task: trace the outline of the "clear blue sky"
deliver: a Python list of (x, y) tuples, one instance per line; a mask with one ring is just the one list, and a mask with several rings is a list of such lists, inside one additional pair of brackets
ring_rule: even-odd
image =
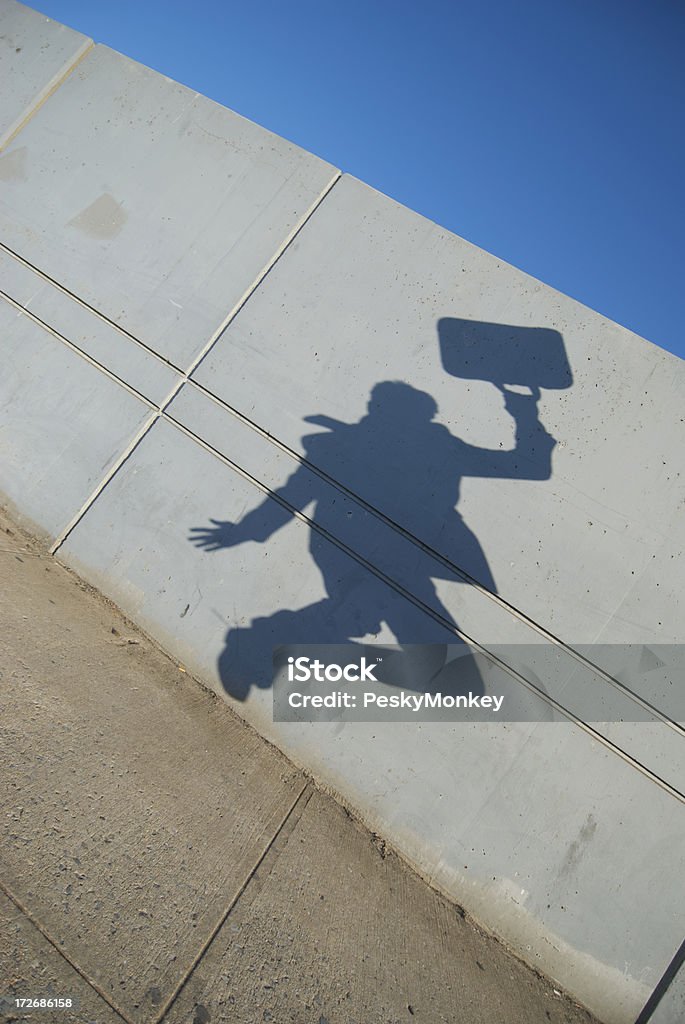
[(682, 325), (685, 290), (685, 6), (681, 0), (349, 0), (196, 0), (192, 3), (169, 0), (36, 0), (30, 5), (218, 101), (317, 154), (419, 212), (684, 358), (685, 336)]

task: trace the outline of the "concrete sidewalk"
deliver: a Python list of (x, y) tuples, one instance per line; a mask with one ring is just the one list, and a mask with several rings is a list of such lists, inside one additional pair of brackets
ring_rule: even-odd
[[(405, 866), (383, 841), (360, 827), (350, 815), (146, 639), (116, 609), (62, 567), (3, 514), (0, 518), (0, 602), (3, 771), (0, 919), (0, 992), (8, 1020), (134, 1022), (345, 1024), (463, 1022), (467, 1024), (575, 1024), (593, 1019), (478, 929)], [(14, 999), (72, 998), (76, 1009), (20, 1009)]]

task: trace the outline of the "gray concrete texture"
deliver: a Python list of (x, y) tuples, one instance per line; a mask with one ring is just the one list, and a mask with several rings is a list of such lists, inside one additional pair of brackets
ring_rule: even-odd
[[(151, 1024), (159, 1022), (318, 1024), (410, 1024), (592, 1024), (593, 1018), (479, 929), (454, 906), (425, 885), (378, 836), (372, 835), (225, 706), (168, 658), (110, 604), (66, 570), (0, 512), (0, 605), (4, 641), (0, 658), (5, 783), (0, 798), (0, 998), (8, 1020)], [(12, 999), (72, 998), (77, 1005), (69, 1012), (14, 1009)]]
[[(636, 696), (652, 705), (650, 722), (631, 723), (631, 695), (612, 678), (605, 651), (579, 663), (578, 645), (682, 643), (684, 363), (261, 128), (107, 49), (96, 45), (0, 153), (0, 307), (8, 372), (0, 382), (0, 486), (18, 516), (53, 540), (56, 554), (98, 587), (268, 738), (338, 795), (429, 880), (610, 1024), (633, 1022), (681, 942), (685, 907), (679, 867), (685, 854), (683, 729), (657, 679)], [(561, 700), (571, 718), (541, 710), (540, 722), (464, 725), (273, 723), (269, 650), (280, 642), (452, 642), (463, 633), (480, 645), (537, 643), (554, 655), (555, 671), (529, 681)], [(617, 709), (612, 723), (574, 722), (574, 689), (600, 686)], [(44, 33), (47, 50), (64, 36), (27, 11), (24, 31)]]
[(3, 182), (0, 228), (1, 242), (184, 370), (194, 359), (337, 174), (331, 166), (209, 100), (102, 46), (91, 50), (0, 156), (0, 178)]
[(681, 966), (677, 974), (670, 982), (663, 995), (659, 1000), (649, 1018), (649, 1024), (672, 1024), (672, 1022), (685, 1020), (685, 967)]
[[(0, 111), (0, 148), (6, 144), (47, 97), (57, 88), (92, 45), (90, 39), (12, 0), (4, 0), (0, 9), (0, 81), (2, 88), (2, 103)], [(11, 161), (3, 165), (6, 171), (11, 165)]]

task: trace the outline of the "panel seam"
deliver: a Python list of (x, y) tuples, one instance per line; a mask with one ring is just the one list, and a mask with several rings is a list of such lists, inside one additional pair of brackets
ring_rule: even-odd
[(288, 825), (295, 817), (295, 824), (299, 820), (314, 792), (311, 782), (305, 781), (269, 841), (244, 880), (203, 943), (200, 949), (159, 1012), (151, 1024), (160, 1024), (174, 1004), (206, 954), (231, 913), (247, 889), (250, 883)]
[(10, 131), (6, 139), (0, 143), (0, 154), (4, 151), (15, 139), (47, 101), (69, 77), (72, 73), (95, 46), (94, 40), (88, 40), (82, 47), (70, 64), (59, 76), (53, 85), (49, 87), (43, 96), (33, 102), (33, 104), (21, 118), (18, 125)]
[(49, 944), (69, 965), (79, 976), (110, 1008), (116, 1014), (127, 1024), (134, 1024), (131, 1019), (109, 996), (78, 964), (57, 941), (39, 920), (17, 896), (0, 879), (0, 889), (8, 899), (43, 937)]

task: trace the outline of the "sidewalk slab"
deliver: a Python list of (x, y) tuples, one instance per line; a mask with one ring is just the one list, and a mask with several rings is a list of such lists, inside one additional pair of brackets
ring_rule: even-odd
[(66, 951), (132, 1021), (148, 1021), (178, 983), (254, 869), (305, 784), (285, 760), (152, 647), (131, 631), (114, 610), (83, 592), (60, 566), (34, 552), (9, 551), (5, 533), (0, 565), (4, 583), (0, 603), (3, 639), (2, 669), (2, 743), (5, 750), (0, 878)]
[[(5, 1013), (4, 1019), (12, 1024), (35, 1024), (51, 1019), (66, 1024), (120, 1024), (122, 1020), (37, 928), (4, 893), (0, 892), (0, 1014)], [(28, 998), (73, 999), (73, 1007), (51, 1010), (16, 1007), (14, 1000)]]

